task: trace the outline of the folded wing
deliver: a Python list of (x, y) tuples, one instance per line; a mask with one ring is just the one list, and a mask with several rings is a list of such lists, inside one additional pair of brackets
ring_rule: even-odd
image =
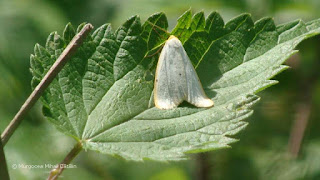
[(174, 36), (170, 36), (170, 37), (165, 44), (161, 53), (159, 59), (156, 71), (155, 83), (154, 90), (154, 96), (155, 106), (160, 109), (171, 109), (176, 107), (184, 100), (198, 107), (209, 107), (213, 106), (213, 101), (207, 97), (204, 91), (194, 68), (182, 44), (179, 39)]

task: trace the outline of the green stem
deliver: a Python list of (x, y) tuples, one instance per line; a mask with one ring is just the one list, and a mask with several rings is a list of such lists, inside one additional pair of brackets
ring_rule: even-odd
[(57, 168), (51, 170), (50, 174), (48, 178), (48, 180), (56, 180), (60, 175), (63, 171), (65, 169), (66, 165), (70, 164), (71, 161), (80, 153), (82, 149), (82, 145), (81, 142), (78, 142), (68, 154), (62, 162), (57, 165)]

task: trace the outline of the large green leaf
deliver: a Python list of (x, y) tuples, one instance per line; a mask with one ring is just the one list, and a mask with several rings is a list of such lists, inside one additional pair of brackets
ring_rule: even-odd
[[(276, 26), (271, 18), (265, 18), (254, 23), (248, 14), (241, 15), (224, 24), (223, 20), (217, 12), (212, 13), (205, 19), (202, 11), (193, 16), (189, 10), (179, 18), (177, 25), (171, 33), (180, 38), (196, 70), (208, 96), (214, 100), (215, 106), (211, 108), (196, 108), (186, 103), (173, 110), (160, 110), (154, 107), (153, 98), (153, 75), (159, 53), (156, 53), (169, 35), (166, 31), (168, 24), (164, 13), (153, 14), (142, 26), (138, 17), (132, 17), (114, 32), (109, 24), (103, 25), (87, 38), (81, 47), (59, 74), (42, 97), (44, 115), (63, 132), (82, 142), (85, 148), (137, 161), (145, 159), (162, 160), (176, 160), (185, 159), (187, 153), (193, 153), (229, 147), (236, 139), (230, 137), (246, 127), (248, 123), (243, 120), (253, 114), (251, 108), (260, 98), (254, 94), (278, 82), (269, 79), (286, 68), (282, 63), (293, 54), (297, 52), (294, 48), (303, 40), (320, 33), (320, 19), (310, 22), (296, 21), (286, 24)], [(62, 37), (53, 32), (49, 37), (45, 47), (35, 45), (35, 54), (31, 56), (31, 69), (33, 76), (33, 88), (38, 83), (75, 34), (75, 30), (68, 23)]]

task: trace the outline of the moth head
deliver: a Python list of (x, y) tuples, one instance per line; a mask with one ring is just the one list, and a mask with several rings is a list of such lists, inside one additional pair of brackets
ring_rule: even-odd
[(168, 38), (167, 43), (168, 45), (169, 43), (169, 45), (177, 48), (182, 46), (182, 43), (181, 42), (176, 36), (172, 35)]

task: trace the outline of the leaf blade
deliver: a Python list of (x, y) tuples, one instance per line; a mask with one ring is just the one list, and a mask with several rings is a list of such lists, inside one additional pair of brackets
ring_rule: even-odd
[[(191, 17), (191, 11), (187, 11), (178, 21), (178, 24), (171, 34), (180, 34), (186, 51), (197, 71), (207, 95), (215, 101), (215, 108), (198, 108), (185, 104), (175, 109), (163, 111), (156, 108), (152, 105), (153, 78), (157, 55), (148, 57), (166, 40), (159, 36), (168, 36), (168, 32), (156, 33), (154, 29), (167, 30), (167, 19), (163, 13), (154, 14), (142, 26), (137, 15), (131, 18), (113, 33), (110, 26), (105, 24), (88, 37), (84, 44), (68, 64), (50, 86), (43, 96), (44, 113), (50, 121), (54, 123), (58, 129), (82, 142), (85, 148), (138, 161), (149, 159), (162, 161), (187, 159), (186, 154), (231, 147), (230, 143), (238, 141), (231, 137), (249, 125), (244, 120), (253, 113), (252, 107), (260, 98), (254, 94), (278, 82), (270, 79), (288, 67), (282, 63), (296, 52), (295, 47), (302, 41), (320, 33), (320, 19), (306, 23), (298, 21), (276, 26), (271, 18), (265, 18), (254, 23), (248, 14), (241, 15), (224, 24), (223, 20), (219, 14), (215, 12), (211, 13), (205, 21), (203, 11)], [(62, 38), (53, 32), (49, 37), (45, 48), (36, 45), (35, 54), (30, 57), (31, 69), (33, 75), (32, 86), (36, 85), (53, 63), (55, 58), (60, 54), (74, 32), (72, 27), (69, 23)]]

